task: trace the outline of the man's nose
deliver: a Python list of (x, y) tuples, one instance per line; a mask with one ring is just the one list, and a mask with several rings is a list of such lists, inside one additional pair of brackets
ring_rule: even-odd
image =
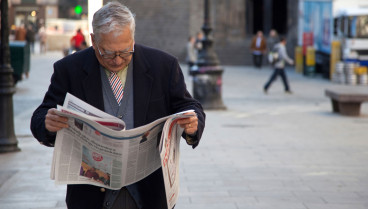
[(122, 63), (124, 60), (124, 59), (119, 56), (117, 56), (113, 59), (114, 63), (114, 64), (118, 65)]

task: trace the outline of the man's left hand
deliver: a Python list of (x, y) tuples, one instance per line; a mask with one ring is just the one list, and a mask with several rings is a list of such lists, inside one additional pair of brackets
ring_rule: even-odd
[(184, 132), (188, 135), (195, 135), (197, 131), (198, 121), (197, 115), (192, 113), (185, 113), (185, 115), (194, 115), (190, 117), (178, 120), (177, 124), (178, 123), (183, 129), (184, 127)]

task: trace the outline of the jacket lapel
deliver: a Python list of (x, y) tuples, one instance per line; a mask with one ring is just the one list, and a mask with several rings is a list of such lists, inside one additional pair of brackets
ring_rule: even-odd
[(137, 127), (145, 124), (146, 122), (148, 108), (153, 82), (153, 77), (149, 74), (150, 70), (150, 67), (147, 61), (142, 52), (142, 49), (140, 45), (135, 45), (135, 52), (133, 56), (133, 81), (134, 103), (134, 126)]
[(86, 60), (86, 64), (84, 65), (83, 69), (86, 75), (81, 81), (83, 87), (83, 91), (85, 95), (86, 102), (95, 107), (101, 110), (104, 110), (103, 98), (102, 87), (101, 76), (100, 72), (99, 63), (95, 55), (93, 48), (91, 47), (89, 51), (87, 56), (89, 60)]

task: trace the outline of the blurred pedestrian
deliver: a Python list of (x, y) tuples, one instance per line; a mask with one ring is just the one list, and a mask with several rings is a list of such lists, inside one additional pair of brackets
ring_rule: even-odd
[(35, 35), (35, 31), (32, 25), (30, 23), (27, 27), (26, 36), (26, 40), (30, 47), (31, 54), (32, 53), (34, 53), (34, 49)]
[(76, 50), (74, 51), (79, 51), (81, 50), (81, 46), (83, 42), (87, 42), (86, 41), (81, 29), (78, 29), (75, 35), (71, 38), (70, 42), (72, 49)]
[(190, 36), (188, 40), (187, 47), (186, 46), (187, 54), (186, 60), (187, 62), (189, 67), (189, 71), (190, 69), (197, 61), (197, 51), (195, 47), (196, 38), (194, 36)]
[(80, 50), (82, 50), (88, 48), (87, 43), (88, 42), (84, 41), (81, 43)]
[(26, 41), (26, 37), (27, 29), (26, 31), (25, 27), (23, 23), (16, 29), (15, 36), (15, 40), (18, 41)]
[[(33, 54), (34, 52), (35, 33), (35, 32), (32, 25), (30, 24), (28, 24), (26, 28), (26, 36), (25, 38), (26, 42), (25, 49), (27, 52), (27, 54)], [(30, 68), (28, 67), (24, 67), (24, 71), (23, 72), (26, 78), (29, 78), (29, 72)], [(27, 63), (29, 64), (29, 60)], [(27, 66), (29, 66), (28, 64)]]
[(276, 44), (279, 43), (280, 40), (277, 32), (275, 29), (271, 29), (268, 37), (267, 40), (267, 47), (269, 52), (272, 51)]
[(203, 47), (202, 41), (203, 41), (204, 36), (202, 32), (198, 32), (196, 35), (195, 42), (195, 49), (199, 52)]
[(47, 36), (45, 27), (42, 24), (38, 32), (38, 33), (40, 44), (40, 53), (45, 53), (47, 49), (46, 43), (47, 41)]
[(263, 60), (263, 54), (266, 52), (267, 48), (266, 40), (265, 39), (262, 31), (258, 31), (255, 37), (253, 37), (251, 44), (251, 49), (253, 56), (253, 62), (256, 68), (261, 68)]
[(285, 93), (291, 94), (292, 93), (289, 86), (288, 81), (285, 70), (285, 61), (291, 65), (295, 63), (294, 62), (288, 55), (286, 49), (286, 44), (287, 42), (285, 37), (281, 37), (283, 38), (280, 38), (280, 42), (274, 47), (278, 50), (277, 51), (279, 58), (277, 62), (275, 62), (274, 67), (274, 71), (268, 81), (264, 86), (264, 93), (268, 94), (267, 93), (272, 83), (276, 78), (279, 74), (281, 77), (284, 85)]

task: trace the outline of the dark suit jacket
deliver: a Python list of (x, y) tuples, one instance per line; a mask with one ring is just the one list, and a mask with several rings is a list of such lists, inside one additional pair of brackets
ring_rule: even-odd
[[(205, 124), (205, 115), (199, 102), (193, 99), (186, 89), (182, 72), (176, 59), (172, 56), (158, 50), (136, 44), (132, 62), (133, 60), (134, 122), (135, 128), (149, 123), (157, 119), (183, 110), (194, 109), (197, 114), (199, 120), (198, 131), (195, 138), (196, 142), (193, 147), (197, 146), (201, 137)], [(51, 79), (51, 83), (42, 103), (35, 111), (32, 117), (31, 124), (31, 129), (34, 136), (39, 142), (47, 146), (53, 146), (55, 139), (55, 134), (48, 132), (45, 128), (45, 116), (49, 108), (55, 108), (57, 104), (62, 105), (67, 92), (104, 111), (101, 76), (99, 70), (99, 63), (92, 47), (84, 50), (68, 56), (58, 61), (54, 65), (54, 73)], [(163, 178), (161, 169), (159, 169), (146, 178), (128, 187), (140, 208), (167, 208), (164, 190)], [(102, 207), (104, 196), (99, 187), (88, 185), (68, 185), (66, 200), (68, 208), (76, 208), (101, 209)]]

